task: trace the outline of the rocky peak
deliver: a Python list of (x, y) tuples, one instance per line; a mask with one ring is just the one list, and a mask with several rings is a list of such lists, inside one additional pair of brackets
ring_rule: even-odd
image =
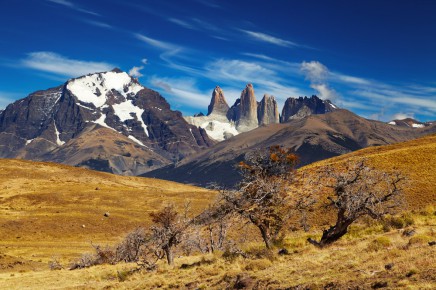
[(258, 126), (257, 109), (257, 104), (253, 86), (252, 84), (247, 84), (245, 89), (242, 91), (240, 101), (239, 117), (237, 121), (237, 127), (238, 131), (243, 131), (241, 132), (252, 130)]
[(281, 122), (287, 122), (293, 119), (300, 119), (312, 114), (323, 114), (334, 111), (338, 108), (328, 100), (322, 100), (314, 95), (310, 98), (306, 97), (292, 98), (288, 98), (285, 102), (282, 112)]
[(212, 94), (212, 98), (209, 106), (208, 107), (208, 116), (212, 114), (226, 115), (229, 109), (229, 107), (226, 101), (224, 94), (222, 90), (219, 86), (216, 86)]
[(278, 106), (274, 96), (272, 96), (265, 94), (258, 107), (258, 124), (261, 125), (266, 125), (275, 123), (279, 123), (279, 115)]

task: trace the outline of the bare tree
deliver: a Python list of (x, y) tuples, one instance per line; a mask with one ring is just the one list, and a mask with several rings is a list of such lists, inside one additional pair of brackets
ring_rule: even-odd
[(289, 184), (293, 181), (297, 159), (290, 149), (284, 149), (278, 146), (274, 146), (266, 150), (261, 150), (248, 155), (245, 162), (242, 162), (238, 165), (242, 175), (242, 180), (239, 184), (236, 190), (222, 190), (220, 195), (222, 200), (219, 210), (222, 213), (227, 214), (234, 213), (251, 223), (258, 228), (260, 232), (265, 245), (268, 249), (272, 248), (272, 240), (277, 237), (287, 221), (291, 213), (289, 205), (289, 193), (288, 195)]
[(331, 189), (332, 196), (328, 197), (328, 207), (334, 208), (336, 212), (336, 224), (325, 230), (319, 242), (312, 239), (308, 239), (309, 242), (319, 247), (323, 247), (336, 241), (347, 233), (348, 227), (359, 218), (363, 216), (369, 216), (374, 219), (380, 219), (386, 214), (393, 213), (402, 203), (402, 192), (400, 184), (405, 179), (398, 172), (388, 173), (377, 170), (366, 165), (366, 160), (363, 159), (357, 162), (349, 162), (344, 170), (339, 171), (332, 166), (329, 166), (321, 171), (317, 172), (318, 177), (315, 181), (318, 185), (327, 187)]
[(152, 239), (157, 247), (163, 250), (167, 259), (168, 264), (172, 265), (174, 261), (173, 252), (173, 248), (177, 246), (182, 240), (184, 232), (188, 226), (188, 222), (184, 221), (179, 214), (175, 209), (173, 205), (168, 205), (161, 210), (157, 212), (150, 214), (153, 224), (150, 228), (152, 235)]

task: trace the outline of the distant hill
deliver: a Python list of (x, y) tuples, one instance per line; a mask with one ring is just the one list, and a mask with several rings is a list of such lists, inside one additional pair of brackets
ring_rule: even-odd
[[(0, 253), (12, 256), (24, 256), (29, 258), (33, 254), (37, 255), (35, 259), (43, 259), (45, 268), (49, 257), (58, 255), (67, 258), (77, 257), (82, 252), (89, 251), (91, 242), (104, 244), (117, 241), (136, 227), (148, 224), (150, 212), (160, 208), (167, 203), (173, 203), (182, 208), (184, 203), (190, 199), (193, 212), (203, 210), (206, 204), (213, 200), (214, 193), (204, 189), (162, 180), (121, 176), (53, 163), (46, 163), (20, 160), (0, 159)], [(0, 273), (3, 264), (0, 256)], [(39, 251), (28, 254), (36, 248)], [(103, 215), (109, 212), (109, 218)]]
[(281, 145), (293, 149), (300, 158), (300, 167), (321, 160), (344, 154), (367, 147), (391, 144), (409, 140), (436, 132), (436, 125), (432, 125), (422, 128), (415, 128), (391, 125), (377, 121), (365, 119), (349, 111), (341, 109), (323, 114), (313, 114), (300, 119), (292, 119), (283, 124), (272, 124), (260, 127), (251, 131), (237, 135), (197, 154), (187, 158), (176, 164), (161, 168), (144, 174), (146, 176), (205, 186), (214, 182), (231, 187), (240, 180), (235, 164), (244, 159), (246, 153), (275, 145)]
[(314, 163), (302, 168), (305, 171), (312, 171), (327, 165), (339, 165), (350, 160), (356, 160), (362, 158), (367, 158), (368, 164), (376, 168), (385, 171), (397, 170), (408, 179), (408, 184), (404, 189), (407, 205), (411, 209), (421, 209), (432, 204), (436, 206), (436, 172), (435, 168), (436, 162), (436, 134), (432, 135), (423, 137), (418, 139), (391, 145), (366, 148), (358, 151)]

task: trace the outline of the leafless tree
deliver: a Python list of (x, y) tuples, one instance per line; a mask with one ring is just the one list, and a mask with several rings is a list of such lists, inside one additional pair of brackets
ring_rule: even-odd
[(288, 149), (284, 149), (278, 146), (274, 146), (266, 150), (261, 150), (254, 152), (247, 156), (246, 161), (239, 164), (239, 168), (242, 175), (242, 180), (239, 184), (236, 190), (222, 190), (220, 195), (222, 200), (218, 212), (225, 214), (236, 214), (256, 226), (259, 230), (265, 245), (268, 249), (272, 248), (272, 242), (278, 235), (285, 225), (292, 211), (289, 205), (290, 196), (288, 192), (289, 184), (293, 182), (295, 172), (294, 168), (297, 162), (297, 157)]
[(190, 223), (183, 220), (183, 219), (176, 210), (173, 205), (168, 205), (161, 210), (157, 212), (150, 214), (153, 224), (150, 228), (153, 241), (157, 248), (162, 249), (167, 259), (168, 264), (172, 265), (174, 261), (173, 250), (182, 240), (184, 232), (187, 228)]
[(401, 184), (405, 179), (400, 173), (396, 172), (389, 173), (377, 170), (366, 165), (367, 161), (365, 159), (355, 162), (350, 162), (346, 165), (345, 170), (339, 170), (332, 166), (323, 169), (317, 173), (313, 183), (318, 183), (319, 188), (326, 187), (331, 190), (327, 206), (333, 208), (336, 212), (336, 224), (325, 230), (319, 242), (312, 239), (308, 239), (309, 242), (319, 247), (323, 247), (336, 241), (346, 234), (349, 226), (362, 216), (368, 216), (374, 219), (380, 219), (386, 214), (392, 214), (402, 203), (402, 195)]
[(133, 231), (128, 234), (125, 238), (116, 248), (116, 253), (117, 261), (132, 262), (138, 262), (143, 256), (144, 248), (151, 238), (144, 228), (139, 227)]

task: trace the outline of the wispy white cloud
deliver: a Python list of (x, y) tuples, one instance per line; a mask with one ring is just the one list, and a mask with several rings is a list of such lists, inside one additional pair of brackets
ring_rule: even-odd
[(196, 27), (192, 25), (186, 21), (176, 18), (168, 18), (168, 22), (169, 21), (182, 27), (193, 30), (197, 30), (197, 27)]
[(408, 118), (414, 118), (414, 113), (406, 113), (400, 112), (398, 113), (397, 113), (393, 115), (392, 115), (391, 119), (394, 120), (402, 120)]
[(147, 66), (148, 62), (148, 59), (144, 58), (140, 60), (142, 64), (143, 65), (137, 66), (132, 67), (129, 71), (129, 75), (136, 78), (142, 77), (144, 75), (141, 72), (141, 70), (143, 70), (146, 64)]
[(137, 34), (134, 34), (137, 39), (142, 41), (149, 45), (159, 49), (168, 50), (174, 50), (178, 47), (168, 42), (163, 41), (152, 38), (139, 33), (135, 33)]
[(329, 77), (330, 73), (326, 66), (317, 61), (305, 62), (304, 60), (301, 65), (301, 71), (305, 76), (305, 78), (311, 82), (310, 87), (317, 91), (320, 98), (335, 101), (339, 99), (339, 95), (335, 90), (331, 88), (327, 80)]
[(91, 25), (102, 28), (111, 29), (114, 27), (104, 22), (91, 20), (87, 19), (84, 19), (83, 22), (84, 22)]
[(193, 108), (202, 109), (206, 108), (209, 103), (210, 99), (207, 92), (204, 92), (197, 88), (196, 80), (192, 78), (172, 78), (153, 76), (149, 81), (151, 85), (157, 88), (164, 90), (166, 96), (168, 96), (178, 104), (188, 105)]
[(196, 2), (208, 7), (213, 8), (221, 8), (221, 6), (216, 2), (212, 0), (195, 0)]
[(61, 5), (62, 5), (68, 8), (84, 13), (96, 16), (100, 16), (101, 15), (97, 13), (86, 9), (84, 9), (78, 6), (72, 2), (67, 0), (46, 0), (46, 1)]
[(12, 103), (19, 98), (24, 96), (23, 94), (17, 93), (8, 92), (0, 91), (0, 110), (2, 110), (6, 108), (6, 106)]
[(72, 59), (53, 52), (43, 51), (39, 52), (35, 52), (29, 53), (25, 59), (21, 60), (21, 65), (24, 67), (57, 75), (72, 77), (76, 77), (90, 73), (106, 71), (113, 69), (116, 65), (104, 62), (98, 62)]
[(257, 32), (248, 30), (240, 29), (240, 30), (254, 39), (260, 41), (272, 44), (279, 46), (293, 48), (291, 47), (296, 47), (300, 46), (300, 45), (294, 42), (286, 40), (270, 35), (261, 32)]
[(144, 75), (140, 71), (144, 69), (144, 66), (135, 66), (129, 70), (129, 75), (136, 78), (142, 77)]

